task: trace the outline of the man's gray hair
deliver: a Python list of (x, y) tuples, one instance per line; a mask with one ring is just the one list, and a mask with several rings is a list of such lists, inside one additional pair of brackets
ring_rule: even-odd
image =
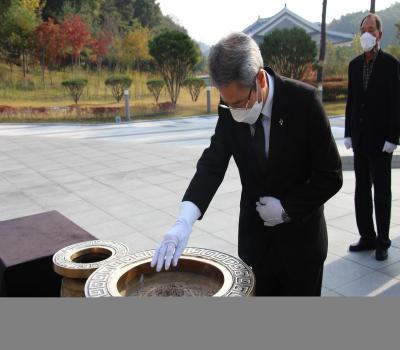
[(360, 25), (360, 29), (361, 29), (365, 21), (369, 18), (374, 18), (376, 22), (376, 26), (378, 31), (383, 31), (383, 25), (382, 20), (379, 16), (374, 13), (369, 13), (368, 15), (363, 18)]
[(233, 82), (237, 82), (244, 87), (249, 88), (255, 88), (255, 78), (261, 68), (263, 68), (263, 59), (258, 45), (252, 38), (245, 34), (240, 32), (233, 33), (224, 38), (211, 48), (209, 56), (209, 69), (211, 78), (215, 86), (218, 88), (228, 85)]

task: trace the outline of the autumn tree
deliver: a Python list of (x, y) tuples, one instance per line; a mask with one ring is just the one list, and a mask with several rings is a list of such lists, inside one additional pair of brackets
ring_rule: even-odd
[[(43, 15), (43, 19), (46, 20), (50, 17), (54, 18), (57, 22), (62, 22), (67, 14), (75, 14), (80, 16), (89, 26), (92, 33), (98, 32), (101, 30), (106, 30), (114, 35), (123, 35), (135, 29), (137, 25), (148, 28), (156, 35), (165, 29), (186, 31), (185, 29), (178, 25), (168, 16), (163, 16), (157, 0), (47, 0), (42, 2), (44, 2)], [(2, 1), (10, 1), (8, 0), (0, 0), (0, 10)]]
[(15, 63), (21, 56), (22, 62), (21, 62), (24, 78), (27, 72), (29, 55), (34, 46), (34, 41), (35, 31), (39, 23), (38, 7), (35, 7), (33, 3), (29, 3), (25, 4), (22, 0), (11, 0), (9, 6), (1, 16), (0, 37), (0, 44), (1, 50), (7, 61)]
[(88, 30), (86, 24), (82, 20), (80, 16), (76, 15), (70, 15), (61, 25), (61, 29), (64, 36), (65, 43), (67, 52), (70, 54), (71, 58), (72, 68), (75, 66), (80, 66), (80, 59), (81, 53), (84, 47), (89, 44), (91, 40), (91, 36)]
[(28, 9), (32, 11), (38, 11), (43, 5), (41, 0), (20, 0), (23, 6)]
[(122, 40), (122, 46), (120, 52), (120, 61), (123, 65), (128, 66), (136, 66), (136, 68), (140, 68), (138, 66), (140, 60), (146, 60), (150, 59), (149, 46), (150, 32), (148, 28), (140, 27), (134, 31), (128, 33)]
[(62, 21), (66, 19), (71, 16), (76, 15), (80, 17), (82, 21), (86, 24), (87, 28), (91, 33), (95, 33), (101, 31), (102, 27), (100, 18), (102, 7), (106, 0), (72, 0), (66, 1), (64, 0), (61, 9), (59, 13), (59, 20)]
[(56, 23), (51, 17), (48, 20), (41, 23), (37, 29), (36, 34), (36, 39), (38, 52), (38, 56), (41, 63), (42, 68), (43, 82), (44, 83), (45, 70), (52, 66), (55, 66), (59, 64), (64, 55), (64, 48), (65, 42), (63, 33), (62, 33), (60, 25)]
[(200, 51), (198, 46), (187, 34), (177, 31), (165, 31), (150, 41), (149, 46), (151, 55), (154, 59), (160, 72), (170, 96), (172, 105), (175, 106), (177, 102), (183, 82), (194, 67), (200, 60)]
[(91, 53), (91, 61), (95, 62), (97, 66), (98, 71), (100, 71), (101, 67), (103, 61), (107, 55), (110, 46), (112, 42), (112, 37), (111, 33), (103, 31), (102, 31), (96, 35), (92, 39), (90, 43)]

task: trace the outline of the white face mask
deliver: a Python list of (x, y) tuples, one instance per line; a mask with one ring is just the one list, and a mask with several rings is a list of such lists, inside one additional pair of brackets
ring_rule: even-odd
[(257, 101), (256, 101), (251, 109), (232, 109), (230, 110), (233, 118), (236, 122), (249, 124), (251, 125), (255, 123), (259, 117), (261, 113), (263, 106), (263, 101), (258, 102), (259, 90), (258, 84), (259, 86), (258, 79), (256, 82)]
[(368, 52), (372, 50), (375, 46), (377, 41), (376, 37), (371, 34), (367, 32), (363, 34), (362, 34), (360, 38), (360, 40), (361, 46), (364, 51), (364, 52)]

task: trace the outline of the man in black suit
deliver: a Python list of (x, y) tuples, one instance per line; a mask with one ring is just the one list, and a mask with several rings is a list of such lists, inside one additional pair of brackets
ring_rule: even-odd
[[(348, 149), (353, 148), (356, 183), (355, 196), (355, 207), (357, 226), (361, 237), (358, 242), (350, 246), (349, 251), (356, 252), (375, 249), (376, 260), (386, 261), (391, 243), (389, 236), (392, 197), (391, 192), (391, 168), (392, 156), (399, 142), (400, 128), (400, 82), (399, 63), (397, 59), (381, 50), (379, 44), (382, 37), (382, 22), (376, 14), (370, 14), (361, 21), (361, 44), (365, 52), (350, 62), (349, 69), (349, 82), (345, 129), (345, 144)], [(373, 220), (372, 183), (374, 187), (374, 198), (377, 233), (376, 233)]]
[(179, 217), (175, 225), (165, 236), (157, 250), (152, 262), (159, 272), (164, 264), (167, 270), (172, 262), (176, 266), (180, 255), (186, 246), (193, 223), (202, 218), (223, 179), (232, 155), (239, 170), (242, 186), (239, 223), (239, 256), (252, 267), (256, 277), (256, 296), (320, 296), (323, 266), (327, 253), (327, 231), (323, 210), (323, 204), (342, 187), (341, 161), (322, 105), (315, 89), (303, 83), (282, 77), (269, 68), (263, 68), (263, 61), (259, 48), (253, 39), (242, 33), (235, 33), (222, 40), (212, 48), (209, 58), (210, 75), (221, 96), (218, 121), (210, 145), (204, 152), (197, 164), (197, 170), (184, 196)]

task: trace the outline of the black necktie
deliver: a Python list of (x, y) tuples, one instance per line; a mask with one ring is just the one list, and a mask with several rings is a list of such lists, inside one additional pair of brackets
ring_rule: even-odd
[(262, 121), (263, 117), (262, 113), (255, 124), (255, 131), (253, 139), (254, 151), (255, 151), (258, 162), (261, 167), (262, 171), (265, 172), (267, 167), (266, 147), (265, 138), (265, 134)]

